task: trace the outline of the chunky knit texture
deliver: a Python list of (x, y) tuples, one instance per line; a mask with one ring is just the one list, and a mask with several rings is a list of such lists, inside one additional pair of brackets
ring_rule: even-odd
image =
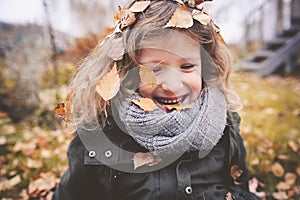
[(131, 95), (130, 98), (122, 99), (118, 97), (115, 98), (115, 104), (118, 108), (120, 120), (122, 121), (128, 134), (134, 138), (137, 142), (155, 155), (163, 157), (173, 154), (180, 154), (192, 150), (199, 150), (199, 157), (202, 158), (208, 154), (221, 138), (226, 124), (226, 101), (223, 93), (218, 87), (208, 87), (204, 89), (199, 98), (189, 105), (192, 107), (178, 111), (175, 110), (169, 113), (165, 112), (164, 110), (158, 109), (148, 112), (146, 112), (141, 109), (130, 100), (135, 99), (140, 99), (141, 97), (136, 94)]

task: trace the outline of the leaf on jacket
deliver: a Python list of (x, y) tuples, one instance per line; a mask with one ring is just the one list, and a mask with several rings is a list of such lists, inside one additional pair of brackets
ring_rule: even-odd
[(150, 153), (146, 153), (138, 152), (139, 153), (135, 153), (134, 158), (133, 156), (134, 169), (135, 170), (139, 167), (146, 165), (151, 166), (157, 164), (158, 164), (159, 161)]
[(122, 59), (125, 51), (122, 37), (119, 38), (115, 39), (114, 38), (111, 42), (111, 47), (108, 52), (108, 56), (114, 60), (117, 61)]
[(204, 11), (202, 11), (194, 9), (192, 12), (193, 19), (197, 20), (197, 21), (203, 25), (208, 25), (209, 23), (212, 19), (212, 18), (209, 14)]
[(96, 86), (96, 92), (106, 101), (111, 99), (118, 93), (120, 86), (120, 80), (116, 65), (116, 63), (115, 63), (113, 68), (106, 74), (101, 78)]
[(181, 5), (176, 9), (168, 23), (164, 26), (167, 27), (185, 28), (190, 28), (193, 24), (193, 18), (191, 13), (189, 9), (186, 5)]
[(140, 65), (139, 74), (140, 75), (141, 83), (148, 87), (154, 87), (155, 84), (156, 86), (156, 77), (152, 69), (152, 67), (148, 67), (146, 66)]
[(141, 98), (138, 100), (131, 100), (131, 101), (142, 109), (146, 112), (149, 112), (159, 108), (157, 106), (152, 99), (146, 98)]
[(235, 183), (235, 184), (239, 184), (237, 181), (238, 178), (242, 175), (243, 171), (238, 165), (232, 165), (230, 170), (230, 174), (233, 179)]
[(234, 200), (235, 199), (232, 194), (233, 193), (228, 192), (225, 197), (225, 200)]
[(134, 12), (143, 12), (150, 4), (150, 0), (146, 1), (136, 1), (129, 9), (129, 11)]

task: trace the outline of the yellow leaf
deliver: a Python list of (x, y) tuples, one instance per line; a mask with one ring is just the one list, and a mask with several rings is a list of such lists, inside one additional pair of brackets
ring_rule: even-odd
[(283, 167), (280, 163), (277, 162), (273, 164), (271, 168), (271, 170), (276, 177), (282, 177), (284, 175), (285, 171)]
[(152, 99), (146, 98), (142, 98), (138, 100), (132, 100), (132, 102), (138, 106), (146, 112), (148, 112), (152, 111), (156, 109), (158, 109), (157, 105), (154, 103)]
[(120, 80), (116, 65), (116, 63), (115, 63), (113, 68), (105, 75), (101, 78), (96, 86), (96, 92), (106, 101), (111, 99), (118, 93), (120, 86)]
[(129, 9), (129, 11), (134, 12), (143, 12), (150, 4), (150, 0), (148, 1), (138, 1), (133, 4)]
[(151, 67), (147, 67), (142, 65), (140, 65), (140, 68), (139, 73), (142, 84), (143, 84), (149, 87), (154, 87), (154, 86), (156, 83), (156, 77)]
[(209, 14), (203, 11), (197, 10), (193, 10), (192, 13), (193, 19), (197, 20), (197, 21), (203, 25), (208, 25), (212, 18)]
[(138, 168), (139, 167), (146, 165), (150, 166), (158, 163), (155, 158), (151, 153), (146, 153), (138, 152), (137, 154), (136, 152), (133, 158), (134, 168), (134, 170)]
[(181, 5), (176, 9), (168, 23), (164, 26), (166, 27), (170, 27), (185, 28), (190, 28), (193, 24), (193, 20), (192, 13), (191, 13), (186, 5)]

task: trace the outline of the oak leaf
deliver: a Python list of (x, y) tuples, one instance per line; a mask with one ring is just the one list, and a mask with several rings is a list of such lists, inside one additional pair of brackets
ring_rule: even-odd
[(116, 63), (115, 63), (113, 68), (106, 74), (101, 78), (96, 86), (96, 92), (106, 101), (111, 99), (118, 93), (120, 86), (120, 80), (116, 65)]
[(142, 109), (146, 112), (149, 112), (159, 108), (157, 106), (155, 103), (152, 99), (146, 98), (141, 98), (138, 100), (131, 100), (131, 101)]
[(135, 170), (139, 167), (146, 165), (151, 166), (157, 164), (159, 162), (157, 158), (155, 158), (151, 153), (147, 153), (137, 152), (139, 153), (135, 153), (135, 154), (132, 160), (133, 160), (134, 166), (134, 170)]
[(129, 11), (134, 12), (143, 12), (150, 4), (150, 0), (146, 1), (136, 1), (129, 9)]
[(151, 67), (147, 67), (142, 65), (140, 65), (139, 73), (141, 81), (141, 83), (148, 87), (154, 87), (154, 86), (156, 83), (156, 77)]
[(167, 24), (166, 23), (165, 27), (169, 27), (186, 28), (190, 28), (193, 24), (193, 19), (192, 14), (189, 9), (186, 5), (182, 5), (178, 7), (177, 7), (171, 18)]

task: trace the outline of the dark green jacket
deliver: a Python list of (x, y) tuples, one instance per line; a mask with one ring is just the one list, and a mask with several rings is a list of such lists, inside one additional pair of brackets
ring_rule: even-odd
[[(248, 191), (248, 171), (245, 159), (246, 153), (242, 138), (239, 132), (240, 119), (237, 113), (228, 113), (227, 124), (222, 138), (209, 154), (205, 157), (199, 160), (197, 151), (187, 152), (182, 155), (171, 163), (163, 167), (155, 165), (151, 172), (149, 172), (150, 167), (141, 167), (134, 171), (130, 172), (129, 168), (133, 170), (132, 157), (134, 152), (146, 151), (130, 137), (119, 129), (116, 125), (109, 126), (104, 130), (105, 134), (86, 134), (79, 131), (68, 147), (69, 168), (62, 177), (59, 186), (55, 191), (54, 200), (170, 200), (187, 200), (191, 199), (196, 200), (224, 200), (227, 193), (231, 193), (236, 200), (254, 200), (259, 199)], [(230, 175), (230, 169), (232, 165), (237, 165), (244, 172), (235, 182)], [(119, 169), (126, 169), (127, 173)], [(108, 137), (110, 141), (106, 141)]]

